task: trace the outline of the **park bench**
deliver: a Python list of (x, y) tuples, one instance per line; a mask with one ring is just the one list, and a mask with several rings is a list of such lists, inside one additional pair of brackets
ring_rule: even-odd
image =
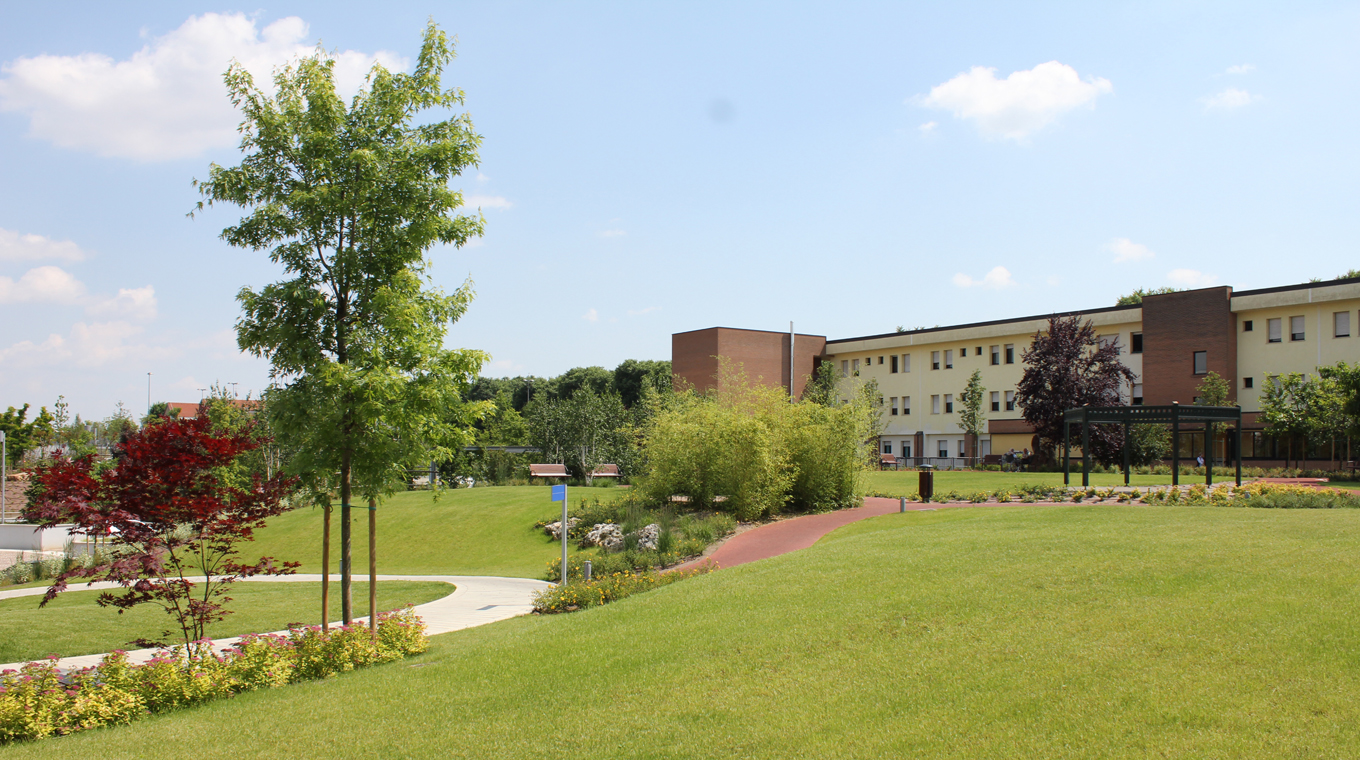
[(897, 458), (892, 454), (880, 454), (880, 471), (891, 465), (896, 470), (899, 466)]
[(622, 476), (618, 464), (601, 464), (594, 469), (591, 474), (591, 478), (618, 478)]
[(553, 478), (568, 478), (569, 474), (564, 464), (530, 464), (530, 477)]
[(982, 462), (984, 466), (989, 465), (1001, 465), (1003, 462), (1003, 456), (999, 454), (989, 454), (984, 456)]

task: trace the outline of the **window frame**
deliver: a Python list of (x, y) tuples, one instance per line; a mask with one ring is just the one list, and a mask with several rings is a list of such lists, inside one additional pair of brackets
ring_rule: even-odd
[(1015, 411), (1015, 391), (1011, 390), (1007, 390), (1005, 393), (1005, 405), (1004, 407), (1005, 411), (1011, 412)]
[(953, 349), (944, 350), (944, 369), (948, 370), (953, 368)]
[(931, 351), (931, 359), (932, 371), (939, 370), (941, 365), (940, 359), (941, 351)]
[(999, 366), (1001, 363), (1001, 345), (993, 345), (989, 347), (990, 353), (990, 366)]
[(1004, 348), (1005, 364), (1009, 365), (1015, 363), (1014, 348), (1014, 344), (1005, 344)]
[[(1306, 316), (1302, 315), (1290, 316), (1290, 342), (1306, 342)], [(1297, 332), (1295, 330), (1296, 320), (1303, 329)]]
[[(1346, 338), (1351, 337), (1351, 311), (1333, 312), (1333, 338)], [(1339, 332), (1340, 326), (1338, 322), (1343, 316), (1345, 320), (1345, 334)]]
[(990, 410), (993, 412), (997, 412), (1001, 411), (1001, 391), (990, 391)]
[(1202, 350), (1192, 352), (1192, 373), (1197, 376), (1208, 375), (1207, 360), (1207, 351)]
[(953, 394), (944, 394), (944, 414), (953, 414)]
[(1267, 318), (1267, 343), (1282, 343), (1283, 327), (1282, 322), (1284, 318)]

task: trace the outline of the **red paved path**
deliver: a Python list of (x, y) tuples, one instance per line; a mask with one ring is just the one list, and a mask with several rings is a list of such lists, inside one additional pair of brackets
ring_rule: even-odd
[[(879, 497), (866, 497), (862, 507), (794, 518), (767, 524), (735, 536), (722, 545), (709, 557), (689, 562), (673, 568), (677, 570), (692, 568), (702, 563), (711, 562), (722, 568), (730, 567), (791, 552), (809, 547), (832, 530), (863, 519), (898, 512), (900, 507), (898, 499)], [(980, 505), (950, 505), (907, 502), (907, 511), (919, 511), (936, 509), (946, 506), (984, 506)]]

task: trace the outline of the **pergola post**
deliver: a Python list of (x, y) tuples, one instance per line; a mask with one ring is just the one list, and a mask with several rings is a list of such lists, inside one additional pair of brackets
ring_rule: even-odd
[(1063, 425), (1064, 429), (1064, 452), (1063, 456), (1064, 462), (1064, 486), (1070, 485), (1070, 424), (1065, 413)]
[(1172, 486), (1179, 486), (1179, 436), (1180, 432), (1179, 417), (1179, 403), (1172, 401), (1172, 408), (1173, 448), (1172, 457), (1173, 470), (1172, 475)]
[(1129, 417), (1130, 412), (1126, 409), (1124, 413), (1123, 430), (1123, 444), (1122, 448), (1123, 460), (1124, 484), (1127, 488), (1130, 484), (1131, 460), (1131, 455), (1129, 443), (1130, 426)]
[(1082, 422), (1083, 473), (1083, 487), (1089, 487), (1090, 454), (1089, 451), (1089, 423), (1087, 407), (1083, 407), (1081, 416)]
[(1213, 472), (1215, 445), (1214, 437), (1216, 432), (1214, 423), (1210, 421), (1205, 423), (1206, 437), (1206, 452), (1208, 455), (1206, 458), (1206, 487), (1211, 487), (1213, 482)]
[(1242, 426), (1241, 407), (1237, 404), (1237, 417), (1235, 430), (1236, 444), (1236, 486), (1241, 487), (1242, 455)]

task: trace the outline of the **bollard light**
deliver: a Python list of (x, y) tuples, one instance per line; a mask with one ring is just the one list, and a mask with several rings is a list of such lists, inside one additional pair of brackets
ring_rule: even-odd
[(592, 577), (592, 562), (589, 560), (584, 560), (583, 573), (584, 581), (589, 582)]

